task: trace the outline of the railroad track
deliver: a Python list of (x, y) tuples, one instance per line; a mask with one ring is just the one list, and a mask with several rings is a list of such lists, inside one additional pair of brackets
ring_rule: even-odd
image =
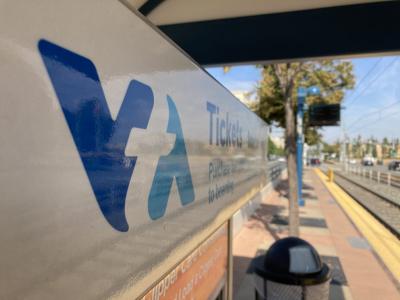
[(344, 190), (355, 200), (367, 210), (376, 218), (395, 235), (400, 239), (400, 205), (387, 198), (372, 191), (352, 180), (347, 178), (339, 173), (335, 172), (335, 182)]

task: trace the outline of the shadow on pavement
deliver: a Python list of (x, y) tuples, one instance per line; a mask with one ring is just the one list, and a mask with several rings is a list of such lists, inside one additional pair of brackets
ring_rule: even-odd
[(265, 230), (275, 239), (273, 240), (277, 240), (280, 238), (275, 229), (271, 227), (271, 222), (274, 216), (275, 215), (279, 214), (283, 209), (284, 211), (284, 207), (282, 207), (271, 205), (265, 204), (261, 204), (260, 208), (256, 210), (256, 212), (251, 216), (250, 220), (256, 220), (260, 222), (257, 224), (261, 224), (263, 225)]

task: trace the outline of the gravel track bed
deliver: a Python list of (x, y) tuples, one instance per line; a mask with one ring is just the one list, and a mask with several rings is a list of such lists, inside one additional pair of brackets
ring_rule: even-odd
[(355, 182), (356, 184), (360, 185), (369, 190), (383, 197), (392, 202), (396, 205), (400, 206), (400, 189), (394, 186), (390, 186), (384, 183), (380, 183), (374, 180), (368, 178), (364, 178), (352, 173), (347, 173), (340, 171), (335, 171), (335, 173), (345, 178)]
[(340, 186), (351, 196), (358, 202), (363, 206), (377, 218), (390, 230), (400, 239), (400, 207), (384, 197), (367, 190), (363, 187), (358, 185), (357, 184), (346, 179), (339, 174), (336, 173), (335, 182)]

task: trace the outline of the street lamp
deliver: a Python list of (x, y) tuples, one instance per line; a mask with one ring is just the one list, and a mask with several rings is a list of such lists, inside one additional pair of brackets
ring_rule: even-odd
[(305, 100), (307, 96), (312, 95), (319, 95), (320, 91), (318, 87), (313, 86), (308, 88), (303, 87), (299, 87), (297, 93), (297, 140), (296, 144), (297, 148), (297, 162), (298, 192), (297, 190), (298, 198), (298, 202), (299, 206), (304, 206), (305, 204), (304, 200), (302, 196), (302, 189), (303, 181), (302, 183), (303, 161), (303, 151), (304, 137), (303, 130), (304, 108)]

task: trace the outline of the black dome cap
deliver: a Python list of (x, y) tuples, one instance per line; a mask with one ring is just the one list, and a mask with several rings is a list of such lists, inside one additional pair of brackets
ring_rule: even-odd
[(255, 268), (255, 272), (260, 276), (268, 280), (280, 283), (294, 285), (312, 285), (322, 283), (330, 279), (331, 276), (329, 268), (326, 264), (322, 263), (320, 256), (312, 245), (302, 239), (294, 237), (288, 237), (277, 241), (271, 246), (263, 258), (264, 259), (258, 258), (258, 264)]

